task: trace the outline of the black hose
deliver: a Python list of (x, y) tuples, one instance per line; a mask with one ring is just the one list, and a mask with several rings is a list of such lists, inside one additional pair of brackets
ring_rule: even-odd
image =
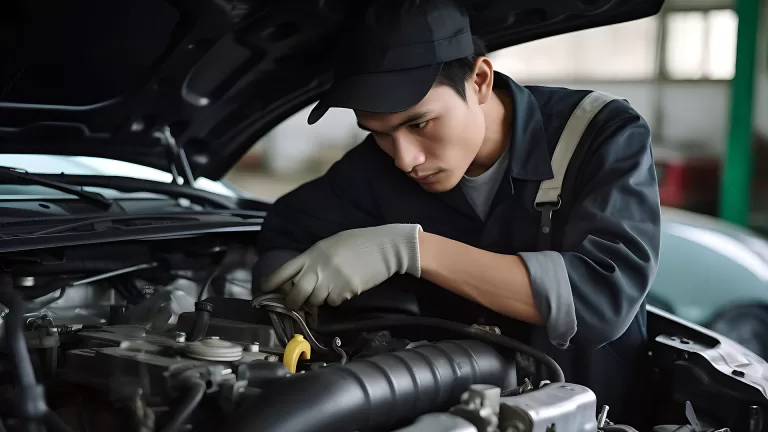
[(322, 368), (316, 371), (292, 375), (267, 388), (260, 394), (242, 406), (241, 411), (232, 416), (233, 424), (221, 429), (236, 432), (321, 432), (328, 431), (341, 432), (389, 430), (428, 412), (443, 411), (458, 403), (462, 394), (471, 384), (488, 384), (503, 387), (509, 377), (509, 363), (489, 344), (474, 340), (460, 341), (445, 341), (378, 355), (337, 366)]
[(47, 408), (44, 397), (43, 387), (37, 383), (35, 374), (27, 347), (24, 330), (24, 321), (23, 317), (24, 305), (19, 294), (15, 291), (10, 273), (0, 273), (0, 301), (8, 310), (5, 320), (5, 343), (13, 364), (18, 382), (20, 395), (18, 399), (18, 413), (24, 423), (35, 422), (39, 420), (45, 415)]
[(195, 319), (189, 337), (186, 339), (193, 342), (201, 340), (206, 334), (210, 322), (211, 314), (213, 311), (213, 305), (205, 302), (195, 302)]
[(199, 291), (197, 300), (198, 302), (202, 301), (207, 291), (211, 285), (214, 279), (219, 275), (222, 270), (223, 260), (219, 264), (209, 276), (206, 280), (200, 291)]
[(186, 397), (182, 402), (171, 419), (162, 430), (162, 432), (176, 432), (180, 431), (185, 423), (189, 418), (197, 407), (205, 394), (207, 384), (198, 378), (190, 378), (186, 380), (183, 388), (188, 391)]
[(248, 386), (260, 389), (287, 378), (292, 375), (282, 363), (276, 362), (256, 361), (248, 364), (241, 364), (236, 367), (238, 379), (243, 379), (248, 381)]
[(386, 328), (411, 326), (416, 327), (428, 327), (448, 331), (462, 336), (484, 341), (488, 343), (508, 348), (529, 356), (540, 362), (552, 371), (554, 375), (552, 382), (565, 382), (564, 373), (558, 364), (550, 357), (544, 353), (514, 339), (462, 324), (456, 322), (434, 318), (424, 317), (393, 317), (372, 320), (342, 323), (321, 326), (315, 330), (319, 333), (334, 334), (353, 331), (358, 332), (381, 330)]
[(274, 329), (278, 343), (283, 347), (287, 346), (288, 340), (282, 322), (279, 320), (274, 312), (268, 311), (267, 313)]

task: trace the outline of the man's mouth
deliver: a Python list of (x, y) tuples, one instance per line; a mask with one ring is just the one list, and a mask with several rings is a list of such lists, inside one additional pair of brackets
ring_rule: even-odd
[(414, 178), (415, 181), (421, 184), (427, 184), (433, 182), (436, 178), (439, 173), (440, 175), (440, 171), (434, 173), (423, 176), (415, 177)]

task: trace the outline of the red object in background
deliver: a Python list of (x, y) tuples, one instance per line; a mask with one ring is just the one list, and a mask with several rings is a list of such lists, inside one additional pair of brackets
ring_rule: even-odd
[[(720, 186), (721, 159), (719, 154), (707, 149), (703, 146), (690, 145), (681, 150), (676, 151), (663, 148), (654, 148), (655, 165), (657, 169), (661, 205), (685, 209), (700, 213), (717, 216)], [(768, 211), (768, 137), (756, 133), (753, 139), (753, 156), (751, 192), (752, 209), (762, 212)]]
[(660, 199), (663, 206), (675, 207), (709, 215), (717, 215), (719, 186), (720, 159), (715, 156), (697, 156), (667, 151), (656, 151), (655, 160), (659, 185)]

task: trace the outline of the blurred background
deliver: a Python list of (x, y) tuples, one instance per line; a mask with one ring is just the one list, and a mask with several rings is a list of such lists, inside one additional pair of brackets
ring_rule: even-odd
[[(719, 198), (732, 123), (733, 88), (737, 61), (738, 18), (734, 2), (718, 0), (667, 0), (662, 14), (646, 19), (549, 38), (491, 53), (495, 68), (523, 84), (538, 84), (600, 90), (626, 98), (649, 122), (654, 132), (656, 155), (663, 204), (717, 216)], [(285, 121), (257, 143), (228, 176), (228, 180), (257, 197), (273, 200), (302, 183), (323, 173), (335, 161), (366, 136), (356, 127), (353, 114), (346, 110), (332, 110), (317, 124), (310, 127), (306, 122), (311, 105)], [(757, 36), (756, 64), (753, 88), (752, 131), (747, 131), (751, 145), (751, 175), (749, 187), (731, 191), (736, 202), (746, 202), (742, 195), (749, 194), (748, 224), (768, 233), (768, 83), (767, 34), (763, 28)], [(768, 18), (768, 9), (763, 5), (761, 14)]]

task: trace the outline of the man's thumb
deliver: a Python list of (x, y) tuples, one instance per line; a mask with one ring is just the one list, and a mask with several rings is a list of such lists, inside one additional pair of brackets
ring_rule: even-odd
[(262, 291), (266, 292), (270, 292), (275, 290), (291, 280), (300, 273), (304, 265), (304, 260), (301, 255), (289, 261), (272, 273), (264, 282), (261, 287)]

